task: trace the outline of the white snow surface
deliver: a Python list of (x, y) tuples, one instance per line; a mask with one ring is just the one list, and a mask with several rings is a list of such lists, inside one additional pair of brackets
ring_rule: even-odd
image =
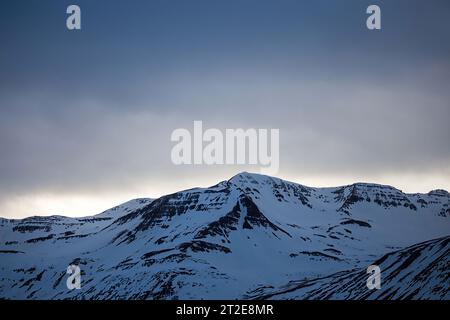
[[(179, 192), (156, 199), (135, 199), (94, 216), (71, 218), (59, 216), (26, 218), (21, 220), (0, 219), (0, 298), (11, 299), (228, 299), (260, 297), (301, 298), (384, 298), (379, 296), (368, 296), (356, 290), (359, 294), (340, 293), (329, 297), (325, 294), (315, 295), (301, 290), (291, 295), (274, 294), (289, 284), (326, 278), (341, 272), (351, 275), (387, 254), (418, 243), (450, 235), (450, 196), (447, 191), (437, 190), (424, 194), (406, 194), (391, 186), (363, 183), (331, 188), (313, 188), (267, 176), (243, 172), (210, 188), (197, 188)], [(81, 290), (69, 290), (66, 285), (66, 268), (72, 264), (80, 266), (82, 283)], [(433, 288), (425, 286), (416, 296), (420, 298), (448, 297), (449, 284), (445, 283), (439, 295), (433, 294)], [(403, 298), (401, 286), (396, 297)], [(336, 287), (330, 287), (330, 292), (336, 292)]]

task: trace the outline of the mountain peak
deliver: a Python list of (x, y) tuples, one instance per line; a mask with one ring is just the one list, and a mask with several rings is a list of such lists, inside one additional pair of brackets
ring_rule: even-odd
[(243, 182), (252, 182), (254, 183), (263, 180), (268, 179), (272, 179), (271, 177), (255, 173), (251, 173), (249, 172), (243, 171), (231, 177), (228, 181), (228, 182), (236, 184), (239, 184)]
[(254, 186), (269, 185), (285, 183), (294, 184), (294, 183), (282, 180), (282, 179), (266, 175), (256, 173), (252, 173), (244, 171), (237, 174), (230, 178), (227, 182), (232, 184), (236, 186)]
[(403, 193), (403, 191), (394, 187), (390, 185), (379, 184), (375, 183), (359, 182), (350, 185), (349, 187), (360, 189), (367, 191), (387, 191), (394, 192)]
[(435, 189), (437, 190), (433, 190), (428, 193), (428, 195), (441, 196), (449, 196), (449, 192), (445, 190), (441, 189)]

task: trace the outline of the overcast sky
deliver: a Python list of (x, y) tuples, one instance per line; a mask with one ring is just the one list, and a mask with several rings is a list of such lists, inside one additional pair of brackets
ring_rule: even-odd
[[(280, 169), (277, 176), (310, 186), (335, 186), (361, 181), (388, 184), (408, 192), (425, 192), (439, 188), (450, 190), (450, 1), (317, 1), (212, 0), (166, 1), (36, 1), (5, 0), (0, 3), (0, 217), (59, 214), (79, 216), (93, 214), (135, 197), (156, 197), (185, 188), (212, 185), (241, 171), (260, 171), (256, 166), (174, 166), (170, 160), (171, 132), (178, 127), (192, 130), (194, 120), (202, 120), (204, 128), (280, 128)], [(376, 3), (382, 8), (382, 31), (369, 31), (366, 27), (366, 6)], [(66, 30), (66, 7), (78, 3), (82, 12), (82, 31)]]

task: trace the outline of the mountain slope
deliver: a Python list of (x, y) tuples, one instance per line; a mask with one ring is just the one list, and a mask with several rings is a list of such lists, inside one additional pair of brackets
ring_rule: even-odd
[(381, 268), (381, 288), (369, 290), (366, 285), (368, 276), (365, 268), (340, 272), (323, 278), (301, 281), (293, 281), (277, 289), (262, 287), (251, 292), (245, 297), (252, 299), (335, 299), (341, 300), (348, 299), (354, 300), (363, 299), (435, 299), (450, 300), (449, 286), (450, 274), (450, 236), (429, 241), (387, 254), (372, 263)]
[[(405, 194), (393, 187), (361, 183), (335, 188), (312, 188), (262, 175), (242, 173), (211, 187), (191, 189), (164, 196), (158, 199), (137, 199), (92, 217), (78, 218), (54, 217), (34, 217), (21, 220), (0, 219), (0, 298), (53, 299), (165, 299), (238, 298), (262, 286), (278, 287), (290, 281), (322, 277), (341, 271), (361, 267), (388, 252), (420, 242), (450, 234), (449, 204), (450, 196), (446, 191), (439, 190), (424, 194)], [(66, 268), (73, 263), (82, 268), (82, 289), (69, 291), (66, 286)]]

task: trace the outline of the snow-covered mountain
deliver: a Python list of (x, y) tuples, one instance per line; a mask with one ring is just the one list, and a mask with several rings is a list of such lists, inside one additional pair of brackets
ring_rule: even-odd
[(321, 278), (292, 281), (278, 288), (264, 286), (249, 292), (245, 298), (250, 299), (330, 299), (334, 300), (359, 299), (435, 299), (450, 300), (449, 286), (450, 272), (450, 236), (445, 237), (417, 244), (407, 248), (387, 254), (372, 263), (379, 266), (382, 271), (382, 285), (380, 290), (368, 290), (366, 285), (368, 277), (366, 268), (338, 272)]
[[(448, 268), (449, 239), (426, 243), (422, 252), (424, 259), (408, 259), (401, 249), (422, 242), (450, 235), (450, 194), (440, 189), (425, 194), (406, 194), (390, 186), (361, 183), (335, 188), (313, 188), (262, 175), (242, 173), (209, 188), (197, 188), (179, 192), (156, 199), (136, 199), (95, 216), (82, 218), (53, 217), (33, 217), (20, 220), (0, 219), (0, 298), (15, 299), (227, 299), (260, 297), (285, 298), (382, 298), (387, 297), (448, 298), (449, 285)], [(383, 296), (380, 290), (371, 293), (361, 280), (359, 286), (353, 279), (362, 279), (362, 270), (384, 256), (379, 262), (381, 269), (394, 274), (389, 284), (393, 289)], [(80, 266), (82, 283), (81, 290), (68, 290), (66, 283), (68, 266), (74, 264)], [(306, 281), (325, 290), (317, 291), (300, 290), (295, 286)], [(345, 280), (354, 284), (340, 289), (335, 286)], [(409, 262), (402, 272), (394, 273), (394, 269), (402, 269), (402, 258)], [(291, 296), (283, 293), (287, 288), (292, 289)], [(426, 274), (432, 274), (434, 281), (427, 280)], [(440, 262), (430, 262), (440, 254)], [(430, 273), (414, 273), (428, 268)], [(406, 272), (401, 281), (395, 280)], [(413, 247), (404, 250), (410, 253)], [(396, 260), (400, 265), (394, 266)]]

